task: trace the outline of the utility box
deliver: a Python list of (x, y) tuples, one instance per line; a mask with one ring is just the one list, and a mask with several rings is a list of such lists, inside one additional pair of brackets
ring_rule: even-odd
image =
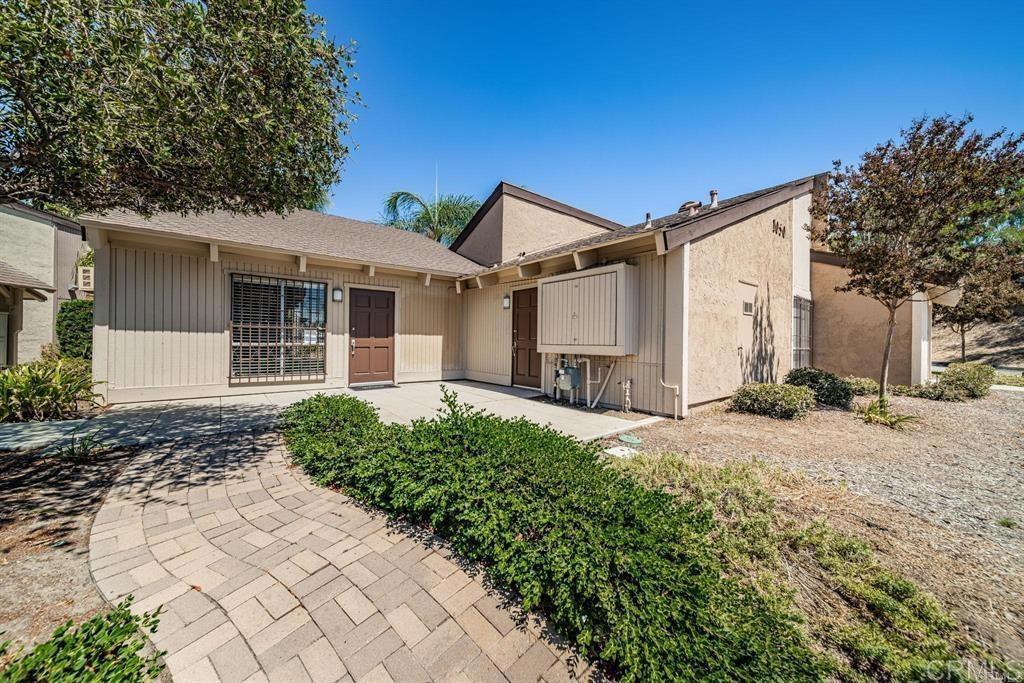
[(578, 367), (567, 366), (556, 369), (555, 386), (562, 391), (569, 391), (581, 387), (581, 374)]
[(580, 271), (552, 276), (538, 280), (539, 331), (537, 349), (541, 353), (584, 355), (622, 356), (636, 354), (638, 349), (638, 268), (625, 262)]

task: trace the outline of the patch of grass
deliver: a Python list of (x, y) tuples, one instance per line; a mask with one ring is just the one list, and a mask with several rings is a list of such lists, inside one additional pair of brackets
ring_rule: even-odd
[(871, 401), (866, 407), (858, 408), (858, 412), (865, 423), (882, 425), (897, 430), (902, 430), (912, 422), (921, 419), (917, 416), (897, 414), (891, 410), (888, 397), (884, 397)]
[(1020, 374), (997, 373), (995, 377), (995, 384), (1005, 386), (1024, 387), (1024, 375)]
[(1018, 525), (1016, 521), (1010, 518), (1006, 517), (1002, 517), (996, 520), (996, 522), (999, 526), (1009, 529), (1016, 529)]
[(84, 464), (92, 461), (99, 455), (109, 450), (108, 446), (102, 442), (95, 436), (95, 431), (82, 435), (74, 434), (69, 441), (58, 448), (54, 454), (57, 459), (74, 464)]
[[(612, 465), (635, 477), (645, 485), (673, 493), (681, 505), (708, 511), (718, 523), (710, 537), (724, 565), (774, 600), (780, 609), (799, 611), (811, 639), (830, 659), (832, 676), (841, 681), (869, 681), (967, 680), (963, 660), (978, 650), (960, 634), (957, 624), (934, 599), (911, 582), (883, 567), (866, 544), (819, 521), (807, 525), (783, 514), (772, 491), (792, 487), (797, 478), (761, 463), (714, 465), (673, 454), (641, 454), (630, 460), (616, 460)], [(942, 672), (943, 678), (922, 677), (928, 672)]]
[[(620, 681), (823, 681), (828, 671), (820, 656), (811, 649), (797, 617), (777, 593), (757, 590), (725, 566), (717, 550), (716, 534), (723, 530), (706, 506), (683, 504), (603, 464), (596, 444), (584, 443), (523, 419), (503, 419), (462, 405), (446, 390), (443, 411), (434, 419), (415, 421), (411, 427), (380, 423), (373, 408), (351, 396), (317, 396), (290, 407), (284, 415), (285, 437), (293, 458), (321, 484), (340, 486), (352, 497), (433, 531), (449, 541), (461, 558), (482, 564), (495, 585), (510, 592), (525, 610), (542, 613), (551, 627), (572, 644), (583, 658), (601, 663)], [(730, 538), (752, 538), (752, 531)], [(757, 503), (739, 502), (739, 510)]]

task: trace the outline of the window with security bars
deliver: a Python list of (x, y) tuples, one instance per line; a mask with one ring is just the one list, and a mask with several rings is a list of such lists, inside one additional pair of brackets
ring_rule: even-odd
[(326, 373), (326, 283), (321, 283), (242, 274), (231, 274), (231, 378), (235, 380), (322, 379)]
[(793, 297), (793, 317), (792, 346), (793, 350), (792, 367), (797, 368), (810, 367), (812, 362), (812, 316), (813, 306), (810, 300), (799, 297)]

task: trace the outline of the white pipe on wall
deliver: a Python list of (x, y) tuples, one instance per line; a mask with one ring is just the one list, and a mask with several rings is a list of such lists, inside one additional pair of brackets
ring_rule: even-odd
[(666, 346), (666, 313), (665, 309), (667, 277), (667, 257), (663, 253), (661, 257), (662, 265), (662, 302), (663, 310), (660, 317), (661, 325), (661, 349), (662, 353), (661, 366), (661, 375), (658, 380), (662, 387), (673, 390), (673, 419), (678, 421), (678, 416), (680, 393), (680, 389), (679, 385), (670, 385), (666, 383), (664, 375), (666, 366), (665, 360)]
[(599, 402), (612, 376), (617, 361), (612, 361), (612, 362), (607, 375), (602, 382), (597, 395), (589, 407), (594, 408)]
[(689, 397), (688, 387), (689, 373), (689, 357), (688, 353), (689, 341), (689, 325), (690, 291), (689, 286), (690, 264), (690, 248), (691, 244), (688, 240), (682, 246), (682, 305), (683, 309), (682, 320), (682, 337), (681, 341), (682, 353), (682, 372), (680, 392), (681, 410), (682, 417), (686, 417), (688, 413)]

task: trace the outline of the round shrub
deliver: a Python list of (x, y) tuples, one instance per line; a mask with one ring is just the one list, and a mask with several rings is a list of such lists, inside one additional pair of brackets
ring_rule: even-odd
[(853, 396), (853, 391), (849, 384), (834, 374), (823, 370), (808, 367), (792, 369), (784, 378), (784, 384), (807, 387), (813, 391), (816, 401), (822, 404), (846, 409), (850, 406)]
[(967, 396), (973, 398), (980, 398), (986, 396), (995, 382), (996, 373), (992, 367), (979, 363), (951, 363), (941, 375), (939, 383), (958, 390)]
[(65, 301), (60, 304), (55, 323), (59, 352), (66, 357), (92, 359), (93, 300), (78, 299)]
[(780, 419), (794, 419), (806, 415), (814, 405), (815, 397), (814, 392), (808, 387), (786, 384), (753, 383), (741, 386), (733, 395), (731, 403), (732, 410), (760, 415)]
[(880, 387), (877, 381), (872, 378), (849, 376), (843, 379), (848, 384), (854, 396), (866, 396), (877, 395)]

